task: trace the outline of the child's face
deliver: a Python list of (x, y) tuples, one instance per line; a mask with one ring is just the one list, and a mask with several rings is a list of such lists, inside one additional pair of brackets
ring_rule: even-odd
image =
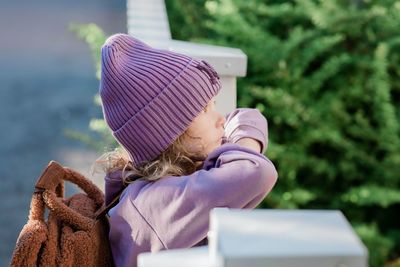
[(225, 119), (220, 113), (216, 111), (215, 104), (215, 98), (212, 98), (205, 109), (193, 120), (186, 132), (189, 136), (194, 138), (189, 138), (185, 144), (186, 148), (189, 152), (194, 153), (200, 155), (207, 155), (216, 148), (221, 145), (222, 139), (224, 135), (224, 127)]

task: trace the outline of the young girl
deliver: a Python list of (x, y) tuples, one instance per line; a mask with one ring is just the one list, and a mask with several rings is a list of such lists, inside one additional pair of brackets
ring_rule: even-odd
[(128, 35), (118, 34), (108, 38), (102, 48), (101, 56), (102, 62), (100, 89), (104, 117), (114, 136), (123, 149), (106, 154), (101, 158), (106, 171), (106, 205), (123, 189), (118, 204), (109, 211), (110, 231), (109, 238), (116, 266), (136, 266), (137, 254), (144, 252), (154, 252), (166, 249), (185, 248), (206, 244), (210, 211), (216, 207), (243, 208), (255, 208), (276, 183), (277, 173), (271, 161), (263, 155), (267, 147), (267, 121), (257, 109), (236, 109), (224, 118), (215, 110), (215, 96), (221, 88), (218, 74), (209, 64), (178, 53), (155, 49)]

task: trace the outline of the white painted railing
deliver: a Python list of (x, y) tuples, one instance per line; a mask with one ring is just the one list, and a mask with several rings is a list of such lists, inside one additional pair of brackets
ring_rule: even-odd
[(232, 210), (225, 208), (215, 208), (210, 215), (210, 230), (208, 236), (208, 246), (187, 249), (171, 250), (154, 253), (143, 253), (138, 256), (138, 267), (163, 266), (183, 267), (190, 266), (219, 267), (316, 267), (367, 267), (368, 253), (366, 248), (360, 240), (344, 216), (340, 211), (306, 210)]

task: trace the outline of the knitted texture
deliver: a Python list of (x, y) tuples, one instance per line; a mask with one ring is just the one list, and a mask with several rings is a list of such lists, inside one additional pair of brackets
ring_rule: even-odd
[(185, 131), (192, 121), (205, 107), (213, 96), (217, 94), (221, 87), (218, 74), (207, 62), (194, 59), (188, 56), (168, 51), (153, 48), (131, 36), (124, 34), (116, 34), (107, 39), (101, 50), (101, 71), (100, 92), (105, 120), (112, 131), (115, 138), (128, 152), (134, 166), (138, 166), (157, 157)]
[[(80, 174), (57, 163), (51, 161), (35, 185), (35, 191), (32, 197), (28, 221), (21, 231), (16, 244), (10, 264), (11, 267), (72, 266), (99, 267), (109, 267), (114, 266), (108, 238), (108, 223), (105, 217), (97, 217), (98, 213), (103, 210), (104, 196), (101, 190), (89, 180)], [(64, 198), (64, 180), (69, 181), (79, 186), (85, 192), (75, 194), (67, 199)], [(45, 210), (49, 211), (48, 216), (45, 220)]]

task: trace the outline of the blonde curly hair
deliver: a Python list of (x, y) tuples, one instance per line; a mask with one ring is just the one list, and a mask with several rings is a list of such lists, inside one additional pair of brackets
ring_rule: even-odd
[(192, 153), (187, 150), (184, 144), (187, 141), (193, 141), (193, 139), (198, 139), (201, 137), (192, 137), (186, 132), (185, 132), (180, 136), (163, 152), (156, 158), (138, 167), (134, 166), (126, 150), (121, 147), (106, 153), (96, 160), (93, 167), (93, 172), (97, 172), (99, 169), (107, 174), (116, 171), (122, 171), (122, 176), (124, 184), (129, 184), (139, 179), (150, 181), (155, 181), (165, 176), (179, 176), (188, 175), (199, 169), (202, 165), (207, 155), (202, 155), (198, 153)]

